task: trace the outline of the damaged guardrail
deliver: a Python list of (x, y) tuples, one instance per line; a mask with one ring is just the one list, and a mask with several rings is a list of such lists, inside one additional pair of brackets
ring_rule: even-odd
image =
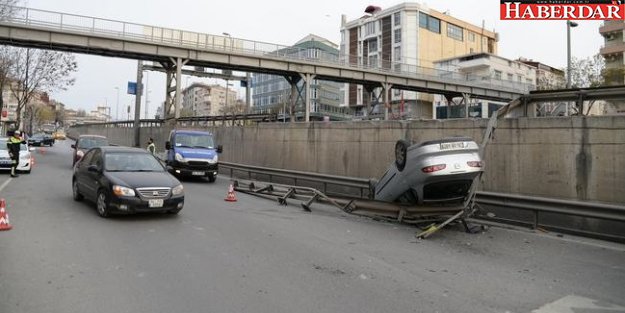
[[(482, 208), (497, 208), (506, 210), (530, 212), (530, 216), (516, 214), (500, 215), (487, 214), (483, 211), (474, 217), (479, 220), (486, 220), (509, 224), (520, 225), (534, 229), (552, 230), (621, 242), (625, 242), (625, 231), (619, 232), (625, 222), (625, 206), (619, 205), (531, 196), (525, 195), (499, 193), (494, 192), (478, 191), (476, 195), (476, 204)], [(224, 162), (220, 162), (221, 170), (227, 169), (231, 177), (254, 179), (269, 182), (288, 182), (298, 186), (305, 186), (316, 183), (324, 193), (330, 195), (350, 196), (362, 199), (369, 199), (376, 180), (279, 169)], [(608, 225), (608, 228), (616, 229), (616, 233), (610, 232), (602, 225), (592, 222), (569, 221), (570, 218), (585, 218), (600, 221), (607, 221), (620, 225)]]

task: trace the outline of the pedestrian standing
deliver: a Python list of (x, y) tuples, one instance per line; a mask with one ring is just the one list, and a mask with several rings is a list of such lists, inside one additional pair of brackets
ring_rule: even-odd
[(149, 138), (148, 143), (147, 150), (153, 155), (155, 155), (155, 152), (156, 148), (154, 143), (153, 138)]
[(11, 177), (18, 177), (16, 170), (19, 163), (19, 154), (21, 149), (21, 145), (26, 143), (21, 137), (21, 133), (19, 130), (15, 130), (13, 134), (7, 142), (7, 146), (9, 154), (11, 161)]

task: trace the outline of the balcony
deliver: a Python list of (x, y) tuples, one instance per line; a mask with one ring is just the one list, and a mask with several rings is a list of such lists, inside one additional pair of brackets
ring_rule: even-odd
[(606, 45), (600, 49), (600, 54), (604, 56), (608, 55), (617, 54), (621, 54), (625, 52), (625, 42), (618, 42)]
[(602, 24), (599, 29), (599, 33), (603, 35), (608, 34), (614, 32), (621, 31), (625, 30), (625, 22), (621, 21), (607, 21)]

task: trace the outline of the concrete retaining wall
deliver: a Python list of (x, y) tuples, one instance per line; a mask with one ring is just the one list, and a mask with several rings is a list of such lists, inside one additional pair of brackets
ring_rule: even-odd
[[(625, 117), (525, 118), (500, 120), (494, 138), (485, 151), (486, 172), (482, 180), (482, 190), (572, 199), (621, 203), (625, 203)], [(224, 153), (219, 157), (224, 161), (279, 168), (367, 178), (379, 178), (394, 159), (394, 147), (396, 140), (403, 138), (417, 142), (451, 136), (468, 136), (480, 143), (488, 120), (479, 119), (475, 120), (384, 121), (313, 123), (264, 123), (252, 126), (238, 127), (221, 126), (203, 128), (215, 132), (218, 143), (224, 145)], [(113, 143), (128, 145), (132, 143), (132, 128), (81, 127), (72, 128), (71, 134), (84, 133), (101, 134), (110, 138)], [(169, 129), (142, 128), (141, 142), (145, 143), (150, 136), (154, 138), (159, 150), (163, 149)], [(203, 127), (185, 127), (199, 129)]]

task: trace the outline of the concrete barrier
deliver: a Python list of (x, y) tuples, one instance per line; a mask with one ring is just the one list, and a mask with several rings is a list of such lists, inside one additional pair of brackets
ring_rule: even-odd
[[(625, 203), (625, 116), (610, 117), (524, 118), (500, 120), (493, 140), (485, 151), (486, 170), (482, 180), (481, 190), (613, 203)], [(468, 136), (480, 143), (487, 124), (487, 119), (455, 120), (322, 122), (304, 123), (261, 123), (251, 126), (189, 126), (183, 128), (208, 130), (215, 133), (217, 143), (224, 145), (224, 152), (220, 157), (223, 161), (261, 166), (366, 178), (379, 178), (394, 159), (394, 146), (396, 141), (401, 138), (416, 142), (451, 136)], [(114, 144), (131, 145), (133, 137), (132, 128), (81, 125), (70, 129), (71, 134), (99, 134), (107, 136)], [(148, 137), (153, 137), (157, 145), (157, 150), (162, 151), (170, 128), (141, 128), (141, 142), (146, 143)]]

